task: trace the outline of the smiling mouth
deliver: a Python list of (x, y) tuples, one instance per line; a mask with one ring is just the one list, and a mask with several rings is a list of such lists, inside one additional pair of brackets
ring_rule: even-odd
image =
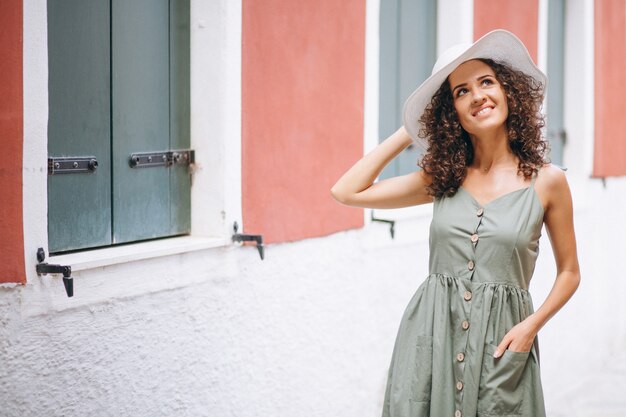
[(473, 114), (474, 118), (475, 117), (486, 115), (490, 113), (493, 109), (493, 107), (489, 106), (487, 106), (482, 108)]

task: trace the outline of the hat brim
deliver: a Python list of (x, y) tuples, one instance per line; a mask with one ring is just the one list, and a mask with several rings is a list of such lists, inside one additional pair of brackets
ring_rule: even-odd
[(419, 120), (433, 96), (448, 77), (459, 65), (469, 60), (481, 58), (503, 63), (530, 76), (540, 83), (545, 91), (547, 83), (547, 77), (534, 63), (523, 43), (513, 34), (505, 30), (497, 29), (486, 34), (449, 62), (442, 64), (437, 62), (430, 77), (421, 84), (409, 97), (404, 104), (403, 113), (403, 121), (405, 128), (418, 147), (425, 153), (428, 145), (427, 139), (419, 137), (420, 124)]

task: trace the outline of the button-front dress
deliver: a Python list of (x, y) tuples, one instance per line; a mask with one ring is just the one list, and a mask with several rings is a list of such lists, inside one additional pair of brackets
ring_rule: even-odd
[(461, 187), (454, 196), (435, 198), (430, 233), (429, 274), (409, 302), (400, 324), (390, 365), (382, 417), (484, 417), (503, 416), (546, 417), (539, 370), (539, 353), (536, 339), (530, 352), (516, 352), (508, 350), (498, 359), (493, 358), (493, 353), (507, 331), (534, 312), (528, 289), (539, 250), (539, 240), (543, 223), (543, 208), (535, 191), (533, 177), (530, 186), (507, 193), (485, 204), (479, 204), (468, 191)]

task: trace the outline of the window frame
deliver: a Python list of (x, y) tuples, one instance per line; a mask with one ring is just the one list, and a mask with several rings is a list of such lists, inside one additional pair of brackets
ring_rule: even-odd
[[(366, 16), (366, 70), (364, 134), (364, 153), (366, 154), (379, 144), (380, 139), (379, 126), (380, 50), (379, 46), (380, 38), (380, 2), (368, 0)], [(459, 43), (471, 43), (473, 39), (473, 21), (466, 16), (473, 16), (473, 1), (457, 0), (438, 0), (436, 6), (436, 55), (438, 56), (449, 47)], [(372, 216), (378, 219), (397, 221), (406, 221), (431, 219), (432, 211), (431, 203), (417, 206), (394, 209), (364, 209), (364, 216), (365, 225), (372, 224)], [(427, 235), (416, 238), (422, 241), (427, 239)]]
[[(402, 123), (402, 110), (404, 102), (415, 88), (430, 76), (431, 69), (435, 62), (437, 54), (438, 11), (436, 2), (429, 0), (412, 1), (406, 0), (391, 0), (381, 3), (379, 17), (379, 127), (379, 142), (381, 142), (398, 128)], [(409, 146), (388, 164), (381, 173), (380, 179), (406, 174), (417, 169), (416, 162), (421, 151), (415, 146)]]
[(546, 73), (548, 80), (546, 95), (546, 136), (550, 144), (550, 158), (552, 162), (559, 166), (563, 165), (564, 149), (567, 139), (567, 133), (564, 119), (566, 102), (564, 89), (565, 81), (565, 4), (564, 0), (552, 0), (546, 3), (547, 12), (546, 51)]

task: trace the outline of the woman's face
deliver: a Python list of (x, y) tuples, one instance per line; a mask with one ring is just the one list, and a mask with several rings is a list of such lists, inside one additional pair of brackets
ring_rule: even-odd
[(462, 127), (470, 134), (476, 136), (504, 128), (508, 113), (508, 107), (504, 89), (498, 81), (492, 68), (481, 60), (469, 60), (460, 65), (449, 75), (448, 80), (452, 93), (454, 106), (456, 110)]

